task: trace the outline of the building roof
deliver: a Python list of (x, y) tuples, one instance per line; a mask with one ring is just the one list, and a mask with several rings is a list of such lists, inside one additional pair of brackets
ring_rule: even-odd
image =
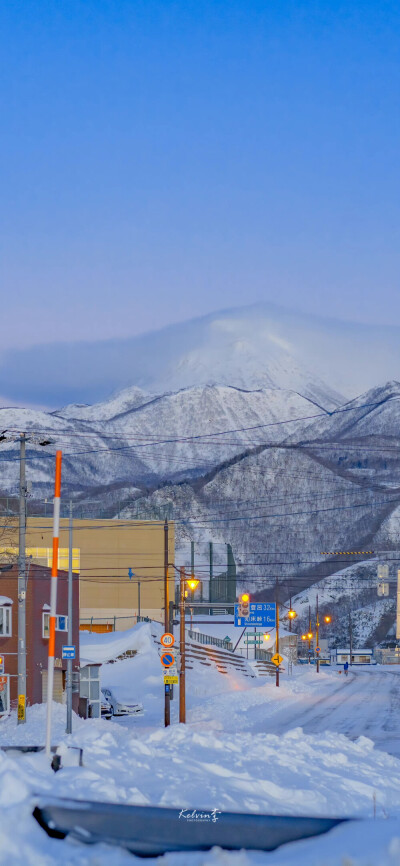
[[(352, 655), (361, 653), (364, 654), (372, 654), (373, 650), (369, 648), (352, 648)], [(350, 648), (336, 648), (336, 653), (339, 654), (349, 654), (350, 652)]]

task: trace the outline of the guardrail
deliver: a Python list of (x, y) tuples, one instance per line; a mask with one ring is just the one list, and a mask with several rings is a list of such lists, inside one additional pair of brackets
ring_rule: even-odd
[(188, 635), (190, 639), (195, 641), (204, 645), (213, 645), (225, 649), (232, 651), (234, 646), (230, 640), (221, 639), (214, 636), (198, 632), (190, 629), (188, 632)]

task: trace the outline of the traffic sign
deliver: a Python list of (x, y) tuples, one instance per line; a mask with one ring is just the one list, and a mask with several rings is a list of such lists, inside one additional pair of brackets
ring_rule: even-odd
[(176, 675), (164, 674), (164, 685), (177, 685), (178, 683), (178, 675)]
[(253, 602), (249, 604), (249, 613), (247, 617), (240, 616), (240, 605), (235, 603), (235, 621), (234, 623), (236, 627), (255, 626), (266, 627), (275, 627), (276, 623), (276, 603), (265, 603)]
[(278, 653), (277, 653), (272, 657), (271, 661), (277, 666), (279, 666), (283, 660), (283, 657)]
[(169, 668), (173, 665), (175, 664), (175, 657), (172, 652), (164, 652), (161, 657), (161, 662), (164, 667)]
[(172, 633), (164, 633), (161, 638), (161, 642), (162, 646), (167, 647), (172, 647), (175, 642), (175, 639)]
[(316, 648), (315, 646), (315, 651), (318, 655), (321, 652), (321, 648), (318, 646)]
[(75, 659), (75, 645), (65, 645), (63, 646), (62, 647), (62, 659)]

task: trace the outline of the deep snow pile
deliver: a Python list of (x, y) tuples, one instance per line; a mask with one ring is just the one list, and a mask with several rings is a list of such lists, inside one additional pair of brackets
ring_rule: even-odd
[(132, 628), (110, 633), (92, 633), (85, 631), (80, 631), (80, 657), (81, 663), (98, 663), (102, 664), (123, 654), (130, 650), (142, 652), (143, 656), (151, 652), (152, 642), (152, 632), (162, 635), (162, 628), (156, 622), (151, 624), (144, 622), (140, 622)]
[[(331, 731), (307, 735), (298, 727), (283, 733), (279, 720), (300, 706), (307, 710), (337, 694), (349, 687), (336, 674), (299, 669), (291, 679), (283, 673), (281, 689), (276, 689), (272, 680), (251, 679), (235, 674), (222, 676), (215, 670), (198, 667), (187, 674), (188, 725), (176, 724), (177, 699), (172, 702), (172, 725), (163, 729), (163, 684), (157, 646), (149, 624), (140, 624), (123, 639), (138, 650), (134, 657), (102, 665), (102, 680), (111, 686), (121, 684), (144, 703), (144, 717), (110, 721), (73, 719), (73, 735), (64, 735), (65, 707), (54, 704), (54, 738), (66, 753), (67, 746), (83, 748), (83, 767), (67, 766), (54, 775), (43, 752), (25, 755), (0, 752), (0, 863), (30, 866), (109, 866), (124, 866), (137, 860), (130, 855), (101, 846), (84, 849), (72, 841), (49, 840), (31, 818), (31, 810), (39, 795), (113, 801), (130, 804), (267, 813), (352, 816), (385, 819), (338, 828), (327, 837), (287, 846), (271, 854), (213, 851), (208, 853), (172, 854), (150, 861), (162, 866), (257, 866), (294, 866), (305, 861), (311, 866), (343, 866), (345, 856), (357, 856), (353, 866), (396, 866), (400, 857), (400, 760), (375, 748), (372, 741), (362, 736), (353, 740)], [(27, 725), (17, 727), (15, 714), (0, 726), (0, 745), (45, 741), (45, 706), (28, 708)], [(111, 649), (120, 652), (123, 638), (117, 635), (82, 635), (83, 644), (109, 658)]]

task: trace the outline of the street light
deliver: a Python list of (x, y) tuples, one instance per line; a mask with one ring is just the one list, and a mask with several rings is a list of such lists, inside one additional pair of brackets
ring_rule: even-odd
[(332, 619), (333, 618), (329, 615), (325, 615), (324, 618), (324, 622), (327, 624), (331, 623)]
[[(187, 585), (191, 589), (192, 593), (192, 603), (193, 605), (194, 597), (194, 593), (200, 581), (197, 579), (192, 577), (186, 580)], [(190, 607), (191, 623), (191, 630), (193, 627), (193, 607)]]
[(194, 578), (191, 578), (186, 581), (188, 583), (187, 584), (192, 591), (194, 594), (194, 592), (198, 585), (200, 581), (199, 580)]

